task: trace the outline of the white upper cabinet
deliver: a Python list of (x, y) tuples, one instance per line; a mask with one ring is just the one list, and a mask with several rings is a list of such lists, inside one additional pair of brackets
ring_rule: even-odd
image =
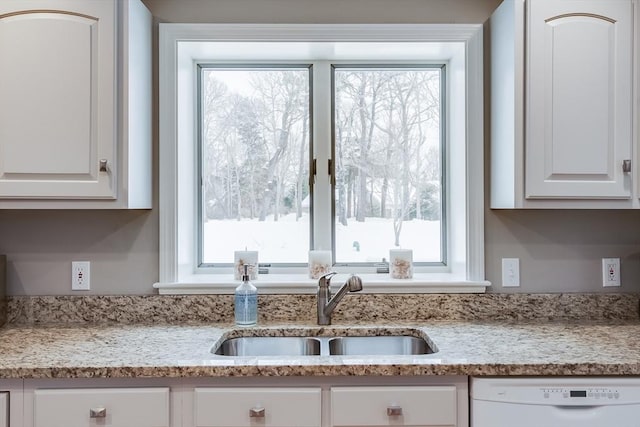
[(637, 207), (637, 200), (633, 200), (632, 173), (624, 167), (631, 164), (634, 145), (634, 0), (528, 0), (506, 0), (493, 15), (491, 22), (492, 56), (492, 184), (491, 207), (496, 208), (624, 208)]
[(151, 15), (138, 0), (5, 0), (0, 3), (0, 132), (0, 208), (151, 208)]
[(525, 146), (526, 196), (532, 198), (631, 198), (630, 175), (623, 172), (623, 160), (631, 160), (632, 124), (632, 32), (633, 12), (631, 0), (568, 1), (564, 0), (533, 0), (528, 2), (528, 66)]

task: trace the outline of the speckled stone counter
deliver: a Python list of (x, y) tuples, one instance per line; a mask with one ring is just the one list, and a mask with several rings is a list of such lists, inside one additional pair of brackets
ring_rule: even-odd
[[(640, 323), (636, 320), (592, 323), (540, 323), (434, 321), (419, 323), (339, 324), (329, 327), (319, 327), (311, 323), (287, 324), (263, 324), (256, 328), (239, 329), (227, 324), (161, 325), (101, 325), (25, 326), (13, 325), (0, 329), (0, 378), (185, 377), (252, 376), (411, 375), (640, 375)], [(360, 335), (398, 333), (423, 336), (437, 348), (437, 353), (418, 356), (366, 356), (226, 357), (213, 355), (210, 350), (224, 338), (242, 335)]]
[[(421, 322), (437, 320), (457, 320), (464, 321), (487, 320), (638, 320), (640, 316), (640, 295), (636, 293), (597, 293), (585, 294), (569, 293), (547, 294), (373, 294), (360, 293), (347, 295), (337, 308), (333, 316), (334, 322), (350, 323), (365, 320), (370, 322), (403, 321)], [(155, 322), (167, 323), (200, 322), (224, 323), (233, 321), (233, 295), (158, 295), (126, 296), (47, 296), (9, 297), (9, 323), (20, 324), (48, 324), (54, 322), (124, 323)], [(316, 295), (290, 295), (259, 295), (259, 318), (261, 322), (271, 322), (294, 321), (307, 323), (314, 322), (316, 317)]]

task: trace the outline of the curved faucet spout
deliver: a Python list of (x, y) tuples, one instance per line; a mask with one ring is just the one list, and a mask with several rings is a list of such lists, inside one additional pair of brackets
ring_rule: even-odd
[(361, 278), (352, 274), (340, 288), (332, 298), (330, 288), (330, 279), (337, 273), (331, 272), (322, 276), (319, 281), (319, 286), (317, 294), (317, 317), (319, 325), (331, 325), (331, 315), (338, 304), (348, 292), (356, 292), (361, 291), (363, 287)]

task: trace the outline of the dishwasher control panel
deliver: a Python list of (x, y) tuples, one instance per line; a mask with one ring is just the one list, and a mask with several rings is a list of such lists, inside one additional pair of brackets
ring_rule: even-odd
[(540, 397), (551, 404), (574, 404), (578, 402), (584, 403), (591, 402), (614, 401), (620, 399), (620, 392), (618, 388), (591, 387), (577, 388), (551, 387), (545, 387), (540, 389)]
[(637, 405), (640, 409), (640, 378), (636, 377), (528, 377), (498, 378), (494, 377), (480, 378), (474, 377), (471, 382), (470, 395), (473, 400), (548, 406), (566, 407), (575, 406), (592, 406), (597, 407), (604, 406)]
[(638, 416), (640, 412), (640, 377), (525, 377), (501, 378), (489, 377), (481, 378), (475, 377), (471, 378), (470, 397), (471, 426), (476, 427), (566, 427), (640, 427)]

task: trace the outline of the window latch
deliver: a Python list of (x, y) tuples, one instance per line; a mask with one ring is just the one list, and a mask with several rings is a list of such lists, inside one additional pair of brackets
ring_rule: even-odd
[(335, 173), (335, 166), (331, 158), (328, 161), (328, 174), (330, 178), (330, 184), (333, 186), (335, 186), (336, 182)]
[(310, 189), (315, 183), (315, 178), (317, 171), (316, 167), (317, 163), (317, 159), (313, 159), (310, 165), (309, 179), (309, 183)]

